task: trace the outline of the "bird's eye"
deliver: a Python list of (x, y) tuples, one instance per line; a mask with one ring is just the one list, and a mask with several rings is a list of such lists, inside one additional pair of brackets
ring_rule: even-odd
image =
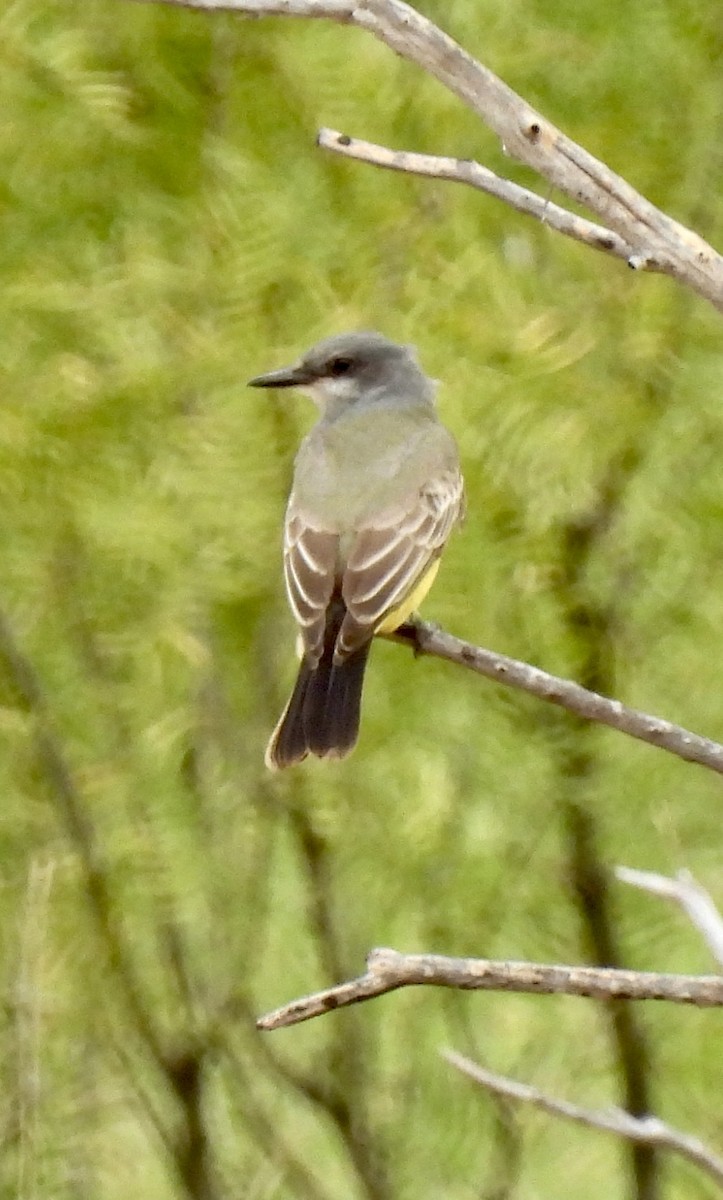
[(352, 366), (352, 362), (350, 358), (338, 357), (332, 360), (329, 365), (329, 371), (332, 376), (338, 377), (347, 374), (350, 370)]

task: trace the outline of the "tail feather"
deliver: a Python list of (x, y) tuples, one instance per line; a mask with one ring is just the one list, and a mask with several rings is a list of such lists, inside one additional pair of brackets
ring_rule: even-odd
[(266, 766), (272, 770), (281, 769), (301, 761), (307, 756), (308, 748), (303, 719), (304, 700), (309, 687), (310, 680), (313, 673), (306, 661), (302, 661), (292, 694), (269, 741), (265, 755)]
[(308, 690), (303, 714), (308, 747), (309, 751), (319, 757), (341, 758), (350, 752), (356, 743), (359, 731), (361, 699), (365, 668), (371, 642), (369, 641), (339, 665), (332, 665), (327, 680), (315, 680)]
[(341, 663), (335, 665), (333, 658), (336, 640), (344, 613), (343, 605), (334, 605), (330, 612), (325, 634), (323, 651), (317, 665), (312, 667), (303, 659), (289, 701), (269, 742), (266, 753), (266, 765), (272, 769), (282, 769), (301, 761), (310, 753), (321, 758), (327, 757), (340, 758), (349, 753), (357, 741), (364, 673), (371, 642), (367, 642)]

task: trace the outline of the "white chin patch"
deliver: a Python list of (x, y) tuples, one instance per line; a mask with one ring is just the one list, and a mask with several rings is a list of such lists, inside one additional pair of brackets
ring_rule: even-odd
[(350, 402), (356, 394), (355, 380), (343, 377), (326, 377), (299, 389), (311, 396), (317, 405), (324, 407), (335, 402)]

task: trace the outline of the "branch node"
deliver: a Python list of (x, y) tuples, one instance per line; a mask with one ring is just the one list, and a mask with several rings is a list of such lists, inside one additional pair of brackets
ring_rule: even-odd
[(652, 268), (655, 261), (652, 255), (646, 253), (636, 254), (630, 256), (627, 261), (627, 265), (634, 271), (648, 270)]
[[(694, 233), (663, 213), (619, 176), (570, 139), (425, 16), (403, 0), (163, 0), (168, 4), (191, 8), (271, 16), (318, 18), (358, 26), (436, 79), (486, 123), (502, 144), (502, 149), (546, 177), (550, 186), (604, 219), (611, 228), (604, 232), (614, 238), (615, 254), (629, 263), (630, 269), (656, 271), (676, 277), (723, 312), (723, 257)], [(596, 249), (605, 248), (595, 237), (601, 231), (593, 223), (555, 206), (555, 220), (537, 195), (481, 169), (474, 172), (476, 185), (517, 208), (547, 221), (557, 230)], [(391, 169), (410, 170), (409, 157), (397, 162), (388, 151), (374, 157), (364, 153), (364, 143), (354, 142), (352, 147), (342, 142), (325, 147)], [(438, 177), (460, 179), (448, 165)], [(641, 255), (632, 250), (642, 242), (651, 252)], [(415, 173), (434, 174), (433, 170), (419, 170)]]

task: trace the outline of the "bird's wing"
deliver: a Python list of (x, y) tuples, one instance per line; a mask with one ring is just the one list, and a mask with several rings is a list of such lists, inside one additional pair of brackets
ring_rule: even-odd
[(448, 471), (439, 475), (381, 513), (369, 519), (357, 533), (351, 546), (342, 578), (342, 595), (347, 611), (337, 644), (337, 655), (344, 657), (369, 638), (387, 615), (408, 597), (433, 560), (439, 556), (454, 526), (462, 518), (464, 507), (464, 486), (460, 471)]
[(291, 608), (299, 627), (307, 658), (317, 663), (322, 651), (327, 610), (335, 584), (339, 543), (338, 535), (315, 526), (298, 507), (293, 492), (288, 503), (284, 534), (284, 570), (287, 592)]

